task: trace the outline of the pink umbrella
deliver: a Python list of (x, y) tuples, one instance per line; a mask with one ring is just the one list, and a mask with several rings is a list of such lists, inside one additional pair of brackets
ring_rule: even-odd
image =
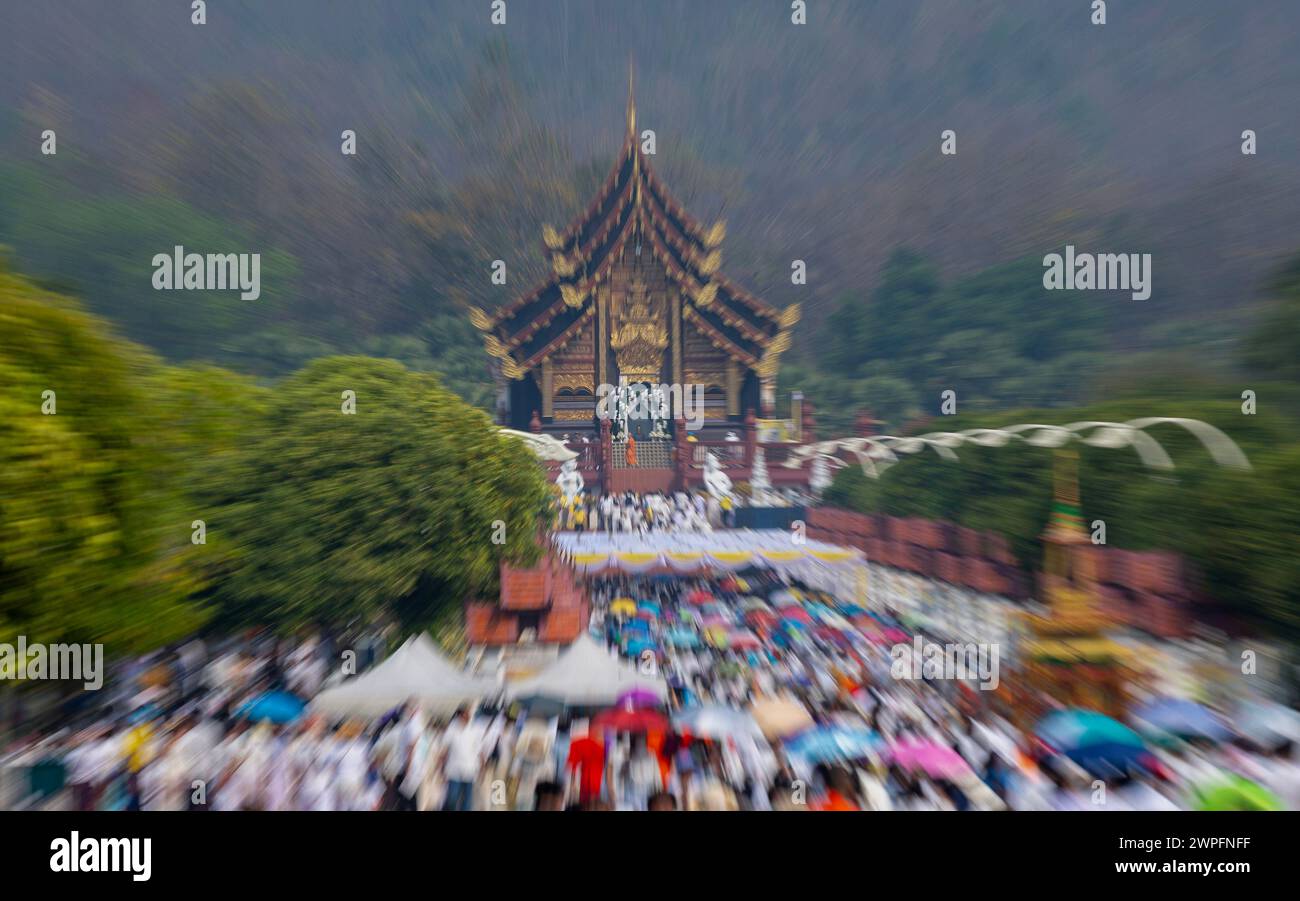
[(802, 607), (785, 607), (778, 610), (778, 615), (783, 619), (808, 624), (812, 624), (812, 618)]
[(894, 643), (905, 643), (911, 639), (906, 632), (896, 628), (886, 628), (883, 634), (887, 642)]
[(966, 774), (970, 768), (963, 758), (953, 749), (932, 741), (911, 739), (898, 743), (892, 750), (893, 761), (903, 768), (923, 771), (932, 778), (943, 779), (953, 779)]

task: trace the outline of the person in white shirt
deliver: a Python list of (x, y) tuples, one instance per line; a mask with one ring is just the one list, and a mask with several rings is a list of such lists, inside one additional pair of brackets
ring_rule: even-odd
[(468, 709), (461, 708), (442, 736), (443, 771), (447, 784), (447, 794), (443, 810), (471, 810), (473, 802), (473, 787), (481, 769), (483, 758), (484, 730), (472, 721)]

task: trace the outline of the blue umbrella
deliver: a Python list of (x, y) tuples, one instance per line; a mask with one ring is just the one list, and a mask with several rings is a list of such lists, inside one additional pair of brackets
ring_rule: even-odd
[(819, 763), (862, 758), (882, 747), (882, 739), (874, 732), (865, 728), (829, 725), (810, 728), (785, 741), (785, 748), (790, 755), (800, 757), (812, 763)]
[(697, 648), (701, 646), (702, 642), (699, 635), (691, 629), (675, 629), (668, 632), (665, 637), (666, 642), (674, 647), (683, 648)]
[(631, 620), (624, 624), (623, 629), (625, 632), (634, 631), (639, 631), (649, 633), (651, 630), (650, 624), (643, 620)]
[(1232, 732), (1210, 709), (1191, 699), (1171, 698), (1161, 698), (1141, 706), (1132, 712), (1132, 717), (1141, 730), (1181, 738), (1197, 738), (1215, 741), (1225, 741), (1231, 738)]
[(1115, 776), (1138, 767), (1150, 770), (1153, 764), (1153, 757), (1143, 748), (1123, 743), (1111, 743), (1076, 748), (1067, 752), (1066, 756), (1090, 774), (1104, 778)]
[(679, 731), (688, 731), (698, 738), (723, 739), (733, 736), (750, 735), (762, 739), (762, 732), (752, 717), (748, 713), (719, 705), (692, 706), (672, 716), (672, 722)]
[(289, 723), (301, 716), (306, 705), (304, 701), (291, 693), (280, 691), (271, 691), (263, 694), (242, 705), (234, 713), (235, 718), (244, 718), (255, 721), (267, 720), (277, 724)]
[(655, 643), (647, 638), (638, 638), (628, 641), (625, 647), (625, 653), (629, 656), (638, 656), (647, 650), (657, 653), (657, 647)]

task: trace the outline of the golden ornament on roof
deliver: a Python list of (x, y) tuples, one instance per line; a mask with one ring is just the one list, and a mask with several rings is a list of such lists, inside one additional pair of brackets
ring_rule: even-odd
[(561, 293), (565, 304), (569, 307), (574, 308), (580, 307), (586, 299), (588, 292), (586, 288), (580, 289), (568, 283), (562, 283), (560, 286)]
[(569, 277), (573, 275), (576, 270), (576, 264), (561, 253), (555, 253), (552, 258), (553, 268), (556, 274), (561, 277)]
[(717, 292), (717, 284), (709, 282), (696, 289), (692, 296), (695, 302), (701, 307), (708, 307), (715, 300)]

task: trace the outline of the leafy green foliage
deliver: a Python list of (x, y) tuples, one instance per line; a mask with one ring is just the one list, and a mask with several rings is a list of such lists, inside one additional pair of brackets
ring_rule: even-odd
[[(191, 599), (201, 585), (198, 562), (202, 552), (190, 543), (190, 515), (176, 481), (158, 478), (160, 471), (182, 471), (188, 464), (176, 457), (176, 435), (158, 431), (157, 411), (167, 400), (152, 388), (166, 379), (163, 367), (144, 351), (113, 336), (105, 325), (64, 298), (41, 290), (0, 263), (0, 522), (0, 634), (5, 642), (22, 633), (31, 641), (104, 642), (112, 655), (153, 647), (189, 633), (204, 621), (203, 611)], [(54, 391), (53, 416), (42, 413), (44, 391)]]
[[(240, 546), (240, 564), (218, 588), (216, 598), (232, 619), (259, 617), (286, 624), (313, 622), (339, 624), (390, 616), (407, 625), (427, 625), (449, 606), (458, 607), (467, 596), (492, 592), (501, 560), (524, 561), (534, 559), (537, 518), (546, 504), (545, 484), (533, 454), (519, 443), (496, 432), (486, 416), (445, 389), (436, 374), (411, 372), (396, 361), (334, 356), (316, 361), (275, 388), (265, 416), (245, 429), (244, 447), (204, 493), (213, 512), (208, 541), (232, 541)], [(341, 411), (343, 391), (356, 392), (356, 414)], [(505, 544), (493, 544), (494, 521), (505, 522)]]

